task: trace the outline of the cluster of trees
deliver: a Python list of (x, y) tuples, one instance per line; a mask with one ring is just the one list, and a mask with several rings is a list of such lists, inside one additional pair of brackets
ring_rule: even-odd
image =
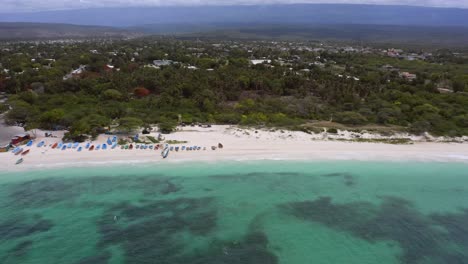
[[(33, 51), (30, 45), (18, 45), (13, 49), (0, 52), (2, 67), (10, 69), (9, 73), (0, 75), (0, 90), (10, 94), (8, 104), (14, 108), (7, 114), (7, 122), (48, 129), (69, 129), (71, 138), (86, 135), (95, 135), (111, 128), (129, 131), (137, 127), (159, 123), (165, 132), (170, 132), (181, 117), (183, 122), (204, 122), (253, 125), (295, 126), (311, 120), (331, 120), (349, 125), (377, 124), (402, 126), (415, 133), (428, 131), (438, 135), (468, 135), (468, 97), (466, 93), (468, 80), (466, 65), (449, 61), (451, 57), (443, 57), (444, 64), (432, 62), (406, 62), (377, 55), (328, 53), (324, 52), (318, 54), (302, 51), (266, 50), (260, 46), (253, 52), (257, 55), (273, 59), (272, 65), (249, 65), (248, 59), (253, 55), (241, 48), (215, 48), (209, 43), (201, 43), (197, 41), (151, 40), (135, 40), (118, 42), (35, 45)], [(385, 63), (410, 70), (418, 75), (418, 79), (412, 82), (401, 79), (397, 73), (380, 69)], [(144, 66), (156, 59), (169, 59), (179, 63), (159, 69)], [(81, 65), (86, 65), (86, 71), (69, 79), (64, 80), (64, 76)], [(334, 61), (322, 68), (309, 64), (318, 55), (325, 61)], [(441, 94), (436, 88), (439, 83), (445, 83), (457, 93)], [(301, 57), (299, 61), (283, 66), (275, 60), (280, 57), (285, 59)], [(188, 69), (187, 65), (195, 65), (199, 70)], [(345, 76), (358, 76), (358, 81)], [(310, 71), (300, 71), (306, 67)], [(96, 49), (100, 52), (89, 52)]]

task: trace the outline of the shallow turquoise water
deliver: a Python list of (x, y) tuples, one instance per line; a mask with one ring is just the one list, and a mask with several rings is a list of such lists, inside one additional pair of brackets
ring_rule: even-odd
[(443, 163), (305, 162), (264, 161), (256, 162), (169, 164), (44, 170), (33, 172), (0, 173), (0, 263), (241, 263), (285, 263), (289, 264), (324, 263), (468, 263), (468, 165)]

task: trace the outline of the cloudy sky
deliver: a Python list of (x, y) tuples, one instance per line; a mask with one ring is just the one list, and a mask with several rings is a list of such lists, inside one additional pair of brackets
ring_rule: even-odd
[(439, 7), (449, 7), (468, 8), (468, 0), (0, 0), (0, 13), (5, 12), (40, 11), (49, 10), (72, 9), (96, 7), (113, 7), (136, 6), (180, 5), (219, 5), (242, 4), (299, 3), (336, 3), (365, 4), (407, 5)]

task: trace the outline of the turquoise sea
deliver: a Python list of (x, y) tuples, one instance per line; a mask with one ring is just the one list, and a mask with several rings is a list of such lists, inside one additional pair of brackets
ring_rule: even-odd
[(353, 161), (327, 162), (258, 161), (252, 162), (210, 163), (176, 163), (45, 170), (30, 172), (0, 173), (0, 263), (8, 264), (97, 263), (217, 264), (318, 264), (413, 263), (417, 264), (468, 263), (468, 164), (432, 163), (357, 162)]

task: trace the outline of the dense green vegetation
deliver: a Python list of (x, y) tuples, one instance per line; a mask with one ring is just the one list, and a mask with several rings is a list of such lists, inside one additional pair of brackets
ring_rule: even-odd
[[(400, 126), (414, 133), (430, 132), (436, 135), (468, 135), (468, 57), (446, 50), (433, 51), (433, 55), (424, 60), (411, 61), (384, 56), (377, 48), (367, 52), (348, 52), (332, 47), (314, 51), (298, 47), (319, 45), (315, 43), (221, 42), (184, 41), (164, 39), (139, 39), (141, 40), (36, 44), (26, 43), (4, 44), (0, 53), (0, 89), (9, 95), (8, 104), (14, 108), (6, 114), (7, 122), (22, 124), (28, 128), (69, 129), (71, 138), (85, 134), (94, 135), (113, 128), (127, 133), (135, 128), (160, 123), (162, 132), (171, 132), (178, 122), (208, 122), (212, 123), (296, 127), (314, 120), (331, 120), (350, 126), (373, 124)], [(417, 74), (415, 81), (404, 80), (395, 70), (382, 69), (383, 65), (391, 65), (395, 68)], [(144, 66), (162, 58), (180, 62), (159, 69)], [(249, 65), (250, 58), (267, 58), (273, 61), (267, 65)], [(87, 65), (86, 70), (67, 79), (63, 77), (81, 65)], [(441, 93), (438, 88), (449, 89), (450, 93)], [(190, 70), (189, 65), (198, 67)], [(319, 67), (315, 62), (323, 63)]]

